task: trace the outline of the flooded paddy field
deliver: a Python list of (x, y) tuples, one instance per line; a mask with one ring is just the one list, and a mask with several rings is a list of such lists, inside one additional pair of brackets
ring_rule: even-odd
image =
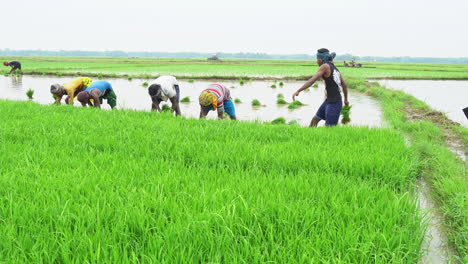
[[(307, 126), (324, 99), (324, 85), (320, 82), (318, 88), (311, 88), (307, 91), (302, 92), (297, 99), (306, 105), (293, 110), (288, 109), (288, 105), (278, 105), (276, 101), (280, 93), (288, 103), (292, 101), (291, 95), (305, 82), (291, 81), (284, 81), (284, 86), (280, 86), (279, 82), (269, 81), (253, 81), (240, 85), (238, 81), (215, 80), (190, 82), (186, 80), (179, 80), (181, 91), (181, 98), (190, 97), (190, 103), (181, 103), (182, 116), (198, 118), (200, 109), (198, 102), (198, 97), (201, 91), (214, 82), (223, 84), (230, 89), (232, 98), (239, 98), (242, 103), (235, 104), (238, 119), (243, 120), (267, 122), (279, 117), (284, 117), (288, 123), (294, 120), (302, 126)], [(27, 100), (26, 92), (29, 88), (34, 90), (34, 101), (43, 104), (53, 104), (53, 98), (49, 91), (51, 83), (66, 83), (73, 77), (44, 77), (26, 76), (18, 77), (12, 76), (8, 77), (0, 76), (0, 99)], [(117, 95), (117, 108), (151, 111), (151, 100), (147, 92), (147, 88), (142, 85), (146, 81), (149, 85), (154, 80), (140, 79), (127, 80), (123, 79), (107, 79), (112, 85)], [(350, 125), (359, 126), (379, 127), (383, 126), (383, 118), (379, 103), (371, 97), (350, 90), (349, 100), (352, 107)], [(255, 107), (250, 104), (254, 99), (258, 99), (263, 106)], [(207, 117), (213, 119), (218, 116), (212, 110)], [(110, 109), (108, 105), (104, 102), (103, 109)], [(79, 102), (75, 100), (75, 105), (80, 106)], [(277, 88), (270, 88), (274, 83)]]
[(468, 120), (465, 116), (462, 110), (463, 108), (468, 107), (468, 81), (440, 80), (379, 80), (379, 83), (390, 89), (401, 90), (416, 97), (418, 99), (423, 101), (433, 108), (445, 113), (449, 119), (459, 123), (464, 127), (468, 127)]

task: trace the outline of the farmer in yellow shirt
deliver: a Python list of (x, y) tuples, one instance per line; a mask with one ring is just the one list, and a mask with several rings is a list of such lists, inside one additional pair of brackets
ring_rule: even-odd
[(91, 85), (92, 81), (90, 78), (86, 77), (81, 77), (73, 80), (62, 85), (56, 83), (51, 85), (50, 91), (54, 96), (55, 94), (55, 103), (59, 105), (61, 100), (64, 95), (67, 95), (65, 101), (68, 105), (69, 104), (73, 105), (74, 101), (74, 97), (80, 92), (85, 90), (87, 87)]

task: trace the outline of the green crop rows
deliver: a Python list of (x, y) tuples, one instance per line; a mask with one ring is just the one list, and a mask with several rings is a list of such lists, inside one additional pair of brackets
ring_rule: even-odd
[(416, 177), (418, 164), (401, 136), (392, 130), (345, 127), (326, 129), (306, 129), (294, 126), (175, 118), (167, 114), (127, 111), (100, 111), (96, 109), (61, 106), (41, 106), (31, 102), (0, 101), (0, 219), (0, 263), (127, 263), (131, 262), (154, 263), (239, 263), (417, 263), (420, 255), (423, 225), (411, 191)]

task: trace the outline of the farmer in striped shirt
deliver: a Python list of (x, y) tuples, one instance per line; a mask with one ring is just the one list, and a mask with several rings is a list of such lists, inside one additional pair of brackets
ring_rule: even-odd
[(230, 95), (230, 90), (223, 85), (219, 84), (210, 84), (207, 89), (203, 90), (199, 98), (199, 102), (201, 107), (200, 118), (205, 118), (210, 110), (217, 110), (219, 119), (224, 119), (224, 112), (226, 112), (232, 120), (236, 120), (235, 108)]

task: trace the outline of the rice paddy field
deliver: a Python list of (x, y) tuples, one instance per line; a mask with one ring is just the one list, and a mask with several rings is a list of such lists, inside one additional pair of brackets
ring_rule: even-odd
[[(74, 75), (78, 73), (93, 76), (103, 75), (109, 77), (125, 77), (130, 76), (144, 78), (168, 74), (186, 78), (225, 78), (229, 79), (242, 78), (264, 79), (277, 78), (308, 79), (316, 70), (318, 65), (313, 61), (251, 60), (231, 59), (218, 62), (211, 62), (204, 59), (169, 59), (147, 58), (120, 58), (64, 57), (0, 57), (0, 60), (5, 61), (16, 59), (22, 62), (24, 73), (45, 74)], [(351, 77), (376, 79), (380, 78), (403, 79), (436, 79), (440, 80), (447, 79), (468, 79), (468, 65), (440, 64), (386, 63), (364, 62), (362, 68), (341, 67), (343, 62), (337, 61), (337, 65), (344, 76)], [(3, 67), (3, 73), (7, 73), (7, 68)]]
[[(443, 216), (443, 227), (453, 251), (444, 263), (467, 263), (468, 246), (466, 161), (461, 160), (446, 147), (446, 130), (461, 138), (466, 146), (468, 138), (467, 129), (450, 123), (440, 126), (425, 119), (411, 120), (405, 111), (416, 110), (434, 114), (428, 105), (400, 91), (387, 90), (364, 79), (468, 79), (468, 65), (364, 63), (364, 68), (340, 68), (352, 90), (374, 97), (379, 101), (388, 126), (381, 128), (341, 126), (330, 128), (307, 129), (300, 126), (225, 120), (202, 120), (186, 117), (174, 117), (170, 114), (120, 109), (111, 111), (60, 105), (41, 105), (31, 101), (0, 100), (0, 250), (0, 263), (437, 263), (424, 258), (429, 254), (424, 245), (429, 218), (418, 206), (418, 180), (426, 180)], [(24, 74), (150, 78), (165, 74), (196, 79), (243, 79), (307, 79), (317, 70), (315, 62), (303, 61), (228, 60), (215, 63), (199, 59), (169, 59), (38, 57), (10, 58), (4, 56), (1, 60), (17, 59), (22, 62)]]
[(29, 102), (0, 101), (0, 186), (0, 235), (0, 263), (31, 263), (140, 262), (145, 263), (168, 262), (184, 263), (203, 262), (233, 263), (284, 262), (331, 263), (416, 263), (419, 257), (424, 226), (411, 193), (418, 165), (405, 143), (403, 137), (391, 130), (343, 127), (311, 130), (292, 126), (263, 125), (254, 123), (187, 119), (152, 113), (129, 111), (103, 111), (65, 106), (44, 106)]

